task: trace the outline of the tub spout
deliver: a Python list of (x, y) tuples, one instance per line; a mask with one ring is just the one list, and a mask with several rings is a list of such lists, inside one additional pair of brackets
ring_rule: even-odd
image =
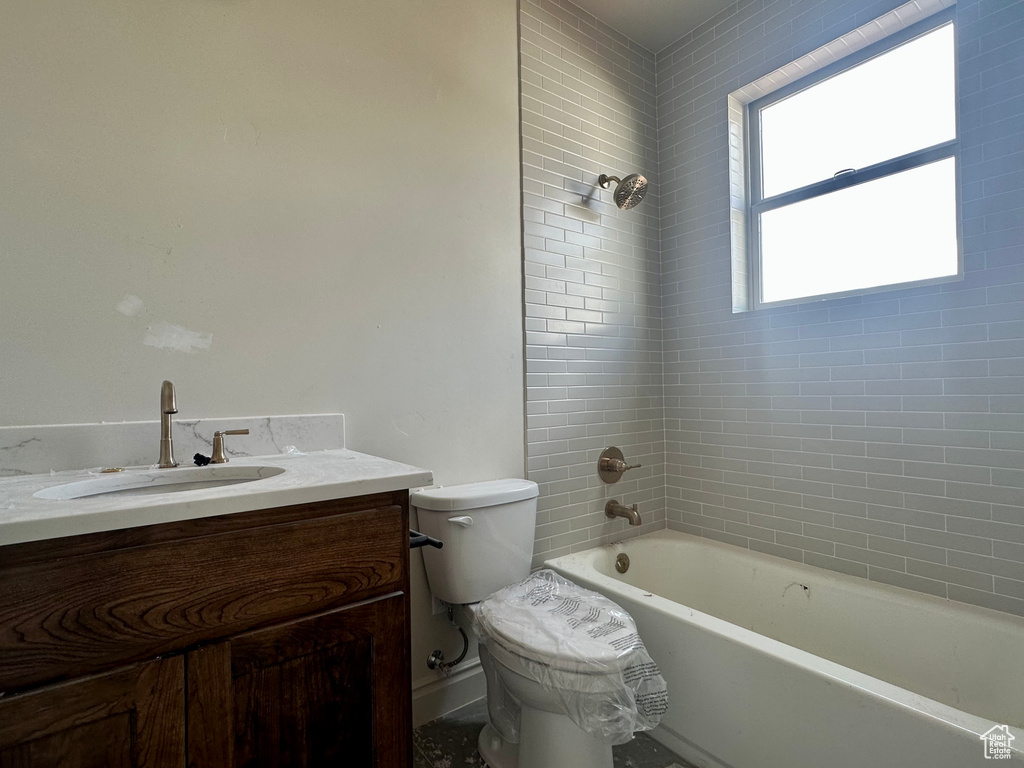
[(631, 508), (623, 505), (616, 500), (612, 499), (607, 502), (605, 509), (607, 517), (611, 518), (618, 517), (622, 517), (628, 520), (629, 525), (634, 526), (639, 526), (642, 522), (637, 508), (638, 504), (633, 504)]

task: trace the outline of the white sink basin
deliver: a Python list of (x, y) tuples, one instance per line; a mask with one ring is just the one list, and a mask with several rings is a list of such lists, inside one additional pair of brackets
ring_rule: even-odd
[(130, 470), (51, 487), (45, 488), (33, 494), (36, 498), (61, 501), (105, 495), (128, 497), (175, 493), (252, 482), (282, 474), (286, 470), (280, 467), (268, 466), (218, 466), (156, 470)]

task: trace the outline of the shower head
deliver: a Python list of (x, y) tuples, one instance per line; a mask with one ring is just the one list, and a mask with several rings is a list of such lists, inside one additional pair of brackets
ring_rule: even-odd
[(598, 181), (600, 186), (605, 189), (609, 189), (611, 182), (616, 182), (617, 186), (613, 195), (615, 203), (620, 209), (629, 209), (639, 204), (643, 199), (647, 191), (648, 183), (646, 178), (642, 175), (634, 173), (621, 180), (617, 177), (600, 174)]

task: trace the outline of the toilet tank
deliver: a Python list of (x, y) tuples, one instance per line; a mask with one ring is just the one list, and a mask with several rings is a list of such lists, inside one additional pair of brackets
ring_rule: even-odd
[(415, 490), (410, 495), (410, 503), (417, 510), (419, 531), (444, 542), (443, 549), (421, 548), (431, 592), (438, 598), (454, 605), (477, 602), (501, 588), (525, 578), (530, 572), (536, 523), (538, 488), (535, 482), (519, 479), (505, 479), (444, 487)]

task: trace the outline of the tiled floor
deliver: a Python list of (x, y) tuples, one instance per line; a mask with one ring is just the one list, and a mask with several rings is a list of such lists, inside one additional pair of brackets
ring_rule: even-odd
[[(482, 699), (444, 717), (421, 726), (414, 731), (414, 755), (413, 768), (481, 768), (484, 764), (476, 748), (479, 733), (486, 721), (486, 701)], [(613, 748), (615, 768), (667, 768), (675, 762), (681, 768), (694, 768), (646, 734), (639, 734), (630, 743)]]

